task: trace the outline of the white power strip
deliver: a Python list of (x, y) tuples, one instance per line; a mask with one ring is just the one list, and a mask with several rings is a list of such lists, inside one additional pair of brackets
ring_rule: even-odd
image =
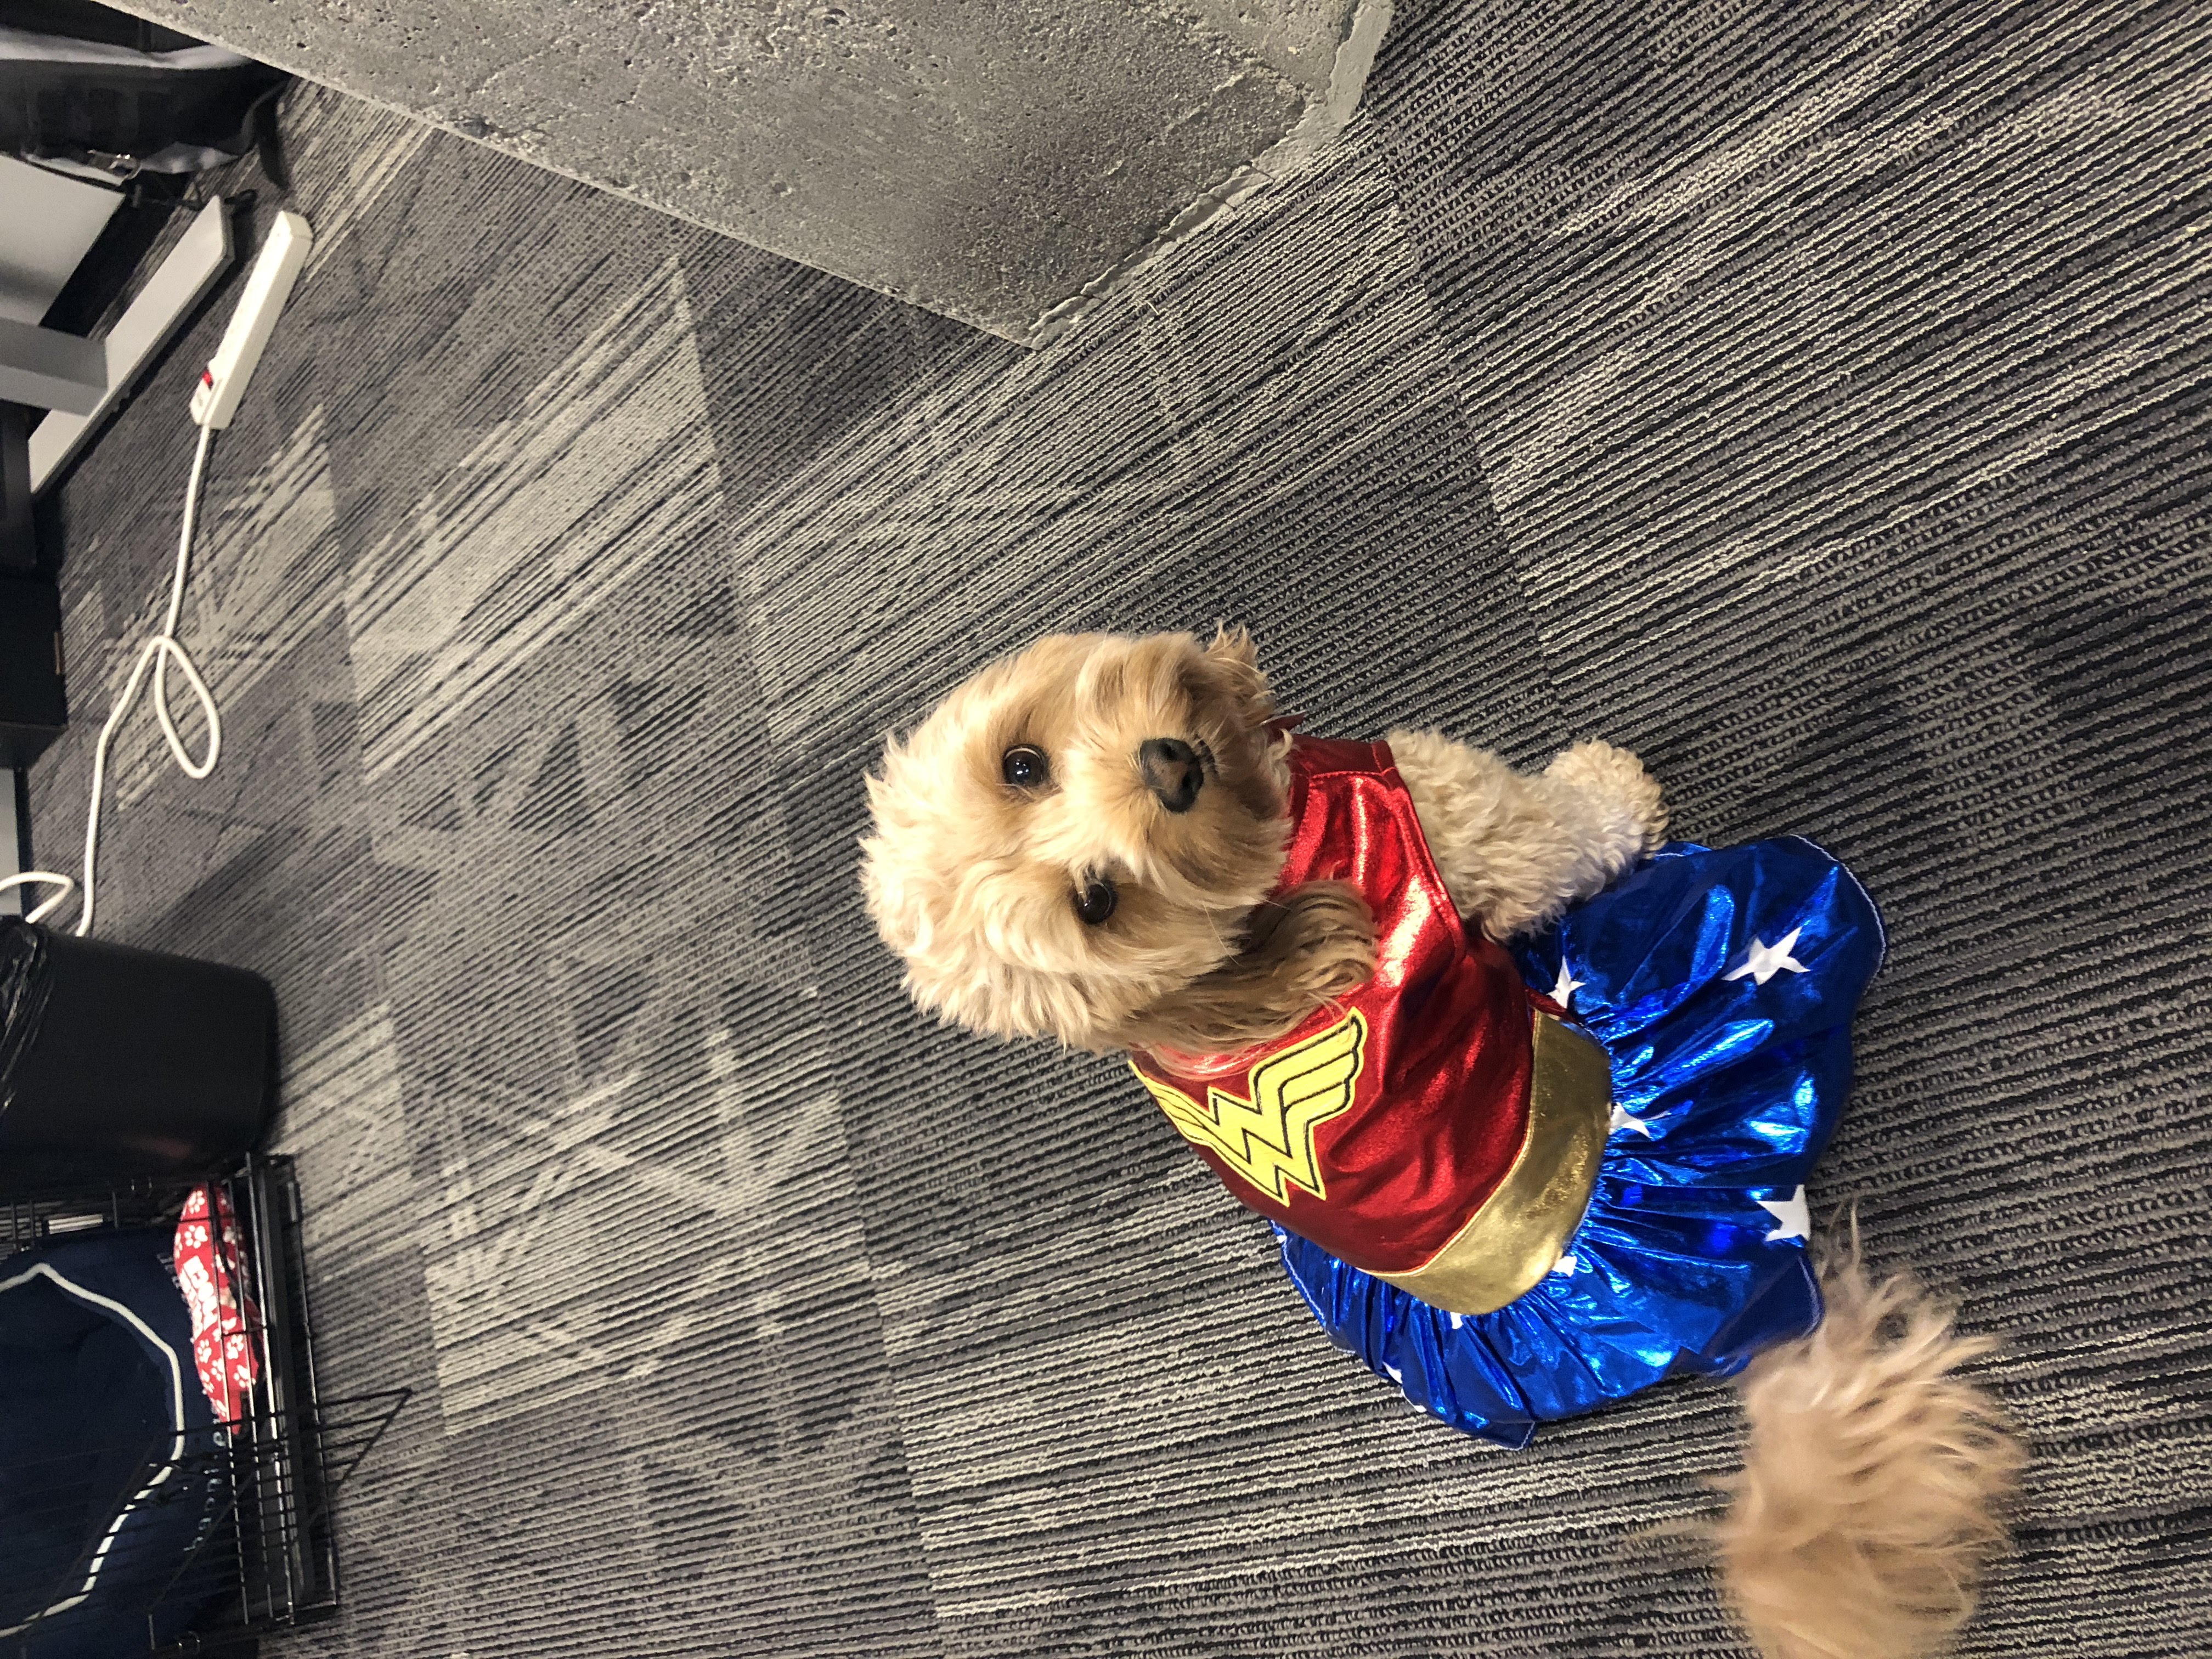
[(192, 419), (202, 427), (219, 430), (228, 426), (313, 243), (308, 222), (300, 215), (285, 210), (276, 215), (218, 349), (204, 370), (190, 403)]

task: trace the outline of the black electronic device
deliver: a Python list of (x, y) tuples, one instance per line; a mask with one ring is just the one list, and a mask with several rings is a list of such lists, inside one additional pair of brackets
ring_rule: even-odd
[(61, 734), (68, 718), (58, 592), (53, 580), (33, 570), (0, 568), (0, 768), (27, 769)]

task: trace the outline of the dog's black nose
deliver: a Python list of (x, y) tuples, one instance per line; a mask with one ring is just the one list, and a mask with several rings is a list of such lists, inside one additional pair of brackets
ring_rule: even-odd
[(1188, 811), (1195, 803), (1205, 779), (1199, 756), (1191, 744), (1177, 739), (1152, 738), (1143, 742), (1139, 751), (1140, 766), (1148, 787), (1168, 811), (1178, 813)]

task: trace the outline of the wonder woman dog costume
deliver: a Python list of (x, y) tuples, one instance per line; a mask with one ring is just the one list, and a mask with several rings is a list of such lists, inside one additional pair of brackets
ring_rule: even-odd
[(1674, 842), (1565, 917), (1550, 933), (1508, 950), (1466, 927), (1454, 909), (1387, 745), (1297, 738), (1291, 750), (1292, 833), (1280, 887), (1340, 880), (1360, 891), (1377, 924), (1372, 977), (1272, 1043), (1221, 1059), (1139, 1052), (1132, 1065), (1170, 1118), (1239, 1200), (1273, 1220), (1291, 1279), (1331, 1338), (1447, 1424), (1512, 1447), (1527, 1445), (1537, 1423), (1582, 1413), (1676, 1374), (1732, 1375), (1761, 1348), (1813, 1329), (1822, 1309), (1808, 1255), (1807, 1176), (1829, 1136), (1850, 1083), (1848, 1023), (1883, 951), (1880, 920), (1862, 887), (1826, 853), (1795, 837), (1718, 850)]

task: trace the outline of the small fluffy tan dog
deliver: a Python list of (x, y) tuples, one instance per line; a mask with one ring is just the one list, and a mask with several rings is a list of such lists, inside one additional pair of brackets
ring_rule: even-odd
[[(1375, 1170), (1372, 1134), (1431, 1135), (1420, 1170), (1477, 1163), (1453, 1114), (1522, 1113), (1464, 1185), (1484, 1196), (1430, 1260), (1363, 1267), (1362, 1294), (1411, 1285), (1442, 1343), (1578, 1268), (1579, 1225), (1604, 1159), (1662, 1133), (1610, 1098), (1601, 1051), (1563, 1014), (1574, 980), (1529, 996), (1498, 942), (1540, 933), (1644, 861), (1663, 842), (1662, 792), (1632, 754), (1600, 743), (1577, 744), (1535, 776), (1435, 733), (1393, 732), (1384, 747), (1292, 740), (1245, 633), (1224, 631), (1207, 646), (1190, 635), (1049, 637), (977, 674), (887, 753), (869, 788), (875, 830), (862, 842), (868, 908), (920, 1006), (975, 1031), (1132, 1054), (1147, 1089), (1239, 1197), (1293, 1233), (1333, 1239), (1344, 1206), (1369, 1230), (1408, 1193), (1427, 1204), (1437, 1182)], [(2022, 1455), (1985, 1395), (1953, 1372), (1983, 1348), (1905, 1279), (1870, 1284), (1852, 1250), (1831, 1257), (1822, 1277), (1826, 1316), (1811, 1334), (1768, 1347), (1737, 1378), (1749, 1426), (1745, 1467), (1714, 1539), (1732, 1602), (1771, 1659), (1907, 1659), (1940, 1650), (1968, 1615)], [(1396, 1079), (1436, 1077), (1434, 1031), (1409, 1026), (1409, 998), (1427, 1018), (1466, 1017), (1489, 1094), (1414, 1093)], [(1713, 976), (1747, 995), (1786, 996), (1806, 969), (1790, 936), (1746, 940), (1745, 966)], [(1763, 1197), (1753, 1218), (1802, 1212), (1802, 1186), (1790, 1200)], [(1421, 906), (1438, 882), (1448, 900), (1441, 921)], [(1787, 1220), (1766, 1237), (1802, 1250)]]

